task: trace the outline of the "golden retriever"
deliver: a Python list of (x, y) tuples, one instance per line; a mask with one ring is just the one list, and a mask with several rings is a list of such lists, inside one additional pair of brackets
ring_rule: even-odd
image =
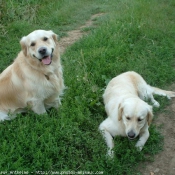
[(38, 114), (46, 113), (46, 109), (53, 107), (58, 108), (60, 101), (60, 96), (63, 92), (64, 88), (64, 84), (62, 71), (62, 67), (60, 61), (60, 53), (59, 46), (56, 34), (51, 31), (40, 30), (36, 30), (28, 35), (23, 37), (20, 42), (22, 50), (12, 64), (3, 71), (0, 75), (0, 121), (8, 120), (16, 116), (17, 113), (25, 112), (26, 107), (30, 107), (32, 111)]
[(162, 90), (158, 88), (152, 87), (146, 83), (144, 79), (140, 75), (132, 71), (130, 71), (119, 75), (111, 80), (107, 86), (103, 95), (104, 102), (106, 111), (108, 118), (100, 124), (99, 128), (106, 142), (108, 147), (108, 151), (107, 156), (113, 157), (113, 150), (114, 145), (113, 141), (113, 137), (117, 135), (120, 136), (127, 136), (130, 140), (134, 139), (139, 135), (139, 139), (135, 146), (141, 150), (149, 137), (149, 133), (148, 129), (153, 117), (152, 108), (149, 104), (142, 100), (150, 100), (154, 107), (159, 107), (159, 103), (154, 99), (153, 94), (157, 94), (163, 96), (167, 96), (170, 100), (170, 97), (175, 97), (175, 92)]

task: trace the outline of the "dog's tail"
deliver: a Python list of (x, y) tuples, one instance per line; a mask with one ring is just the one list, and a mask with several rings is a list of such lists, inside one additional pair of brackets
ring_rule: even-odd
[(165, 96), (169, 99), (171, 99), (171, 97), (175, 97), (175, 92), (171, 91), (168, 91), (160, 89), (156, 87), (152, 87), (153, 91), (153, 94), (156, 94), (161, 96)]

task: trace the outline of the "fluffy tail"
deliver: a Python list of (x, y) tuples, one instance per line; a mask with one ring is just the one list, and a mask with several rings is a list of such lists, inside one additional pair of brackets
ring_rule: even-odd
[(171, 91), (168, 91), (164, 90), (154, 87), (152, 87), (153, 90), (153, 94), (156, 94), (162, 96), (167, 96), (168, 99), (171, 99), (171, 97), (175, 97), (175, 92)]

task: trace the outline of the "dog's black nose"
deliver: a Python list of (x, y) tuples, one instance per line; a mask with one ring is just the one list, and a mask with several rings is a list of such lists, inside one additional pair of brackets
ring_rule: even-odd
[(131, 130), (128, 134), (128, 138), (133, 139), (135, 138), (135, 133), (132, 131)]
[(41, 47), (38, 51), (41, 55), (45, 55), (47, 50), (45, 47)]

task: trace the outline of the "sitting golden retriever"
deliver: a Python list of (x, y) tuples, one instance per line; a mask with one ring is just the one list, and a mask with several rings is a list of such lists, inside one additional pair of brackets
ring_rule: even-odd
[(60, 96), (63, 92), (64, 86), (62, 71), (62, 67), (60, 61), (60, 54), (58, 42), (56, 34), (51, 31), (40, 30), (36, 30), (28, 35), (23, 37), (20, 42), (22, 50), (12, 64), (3, 71), (0, 75), (0, 121), (7, 120), (11, 119), (11, 117), (15, 117), (15, 114), (25, 112), (26, 107), (30, 107), (32, 111), (38, 114), (42, 114), (46, 112), (46, 109), (53, 107), (58, 108), (60, 101)]
[(122, 74), (112, 79), (109, 83), (105, 91), (103, 96), (104, 100), (105, 108), (108, 118), (100, 124), (99, 128), (107, 144), (108, 148), (108, 156), (113, 157), (113, 152), (112, 150), (114, 146), (113, 137), (117, 135), (120, 136), (127, 136), (130, 140), (135, 139), (139, 134), (139, 139), (136, 144), (136, 145), (141, 151), (149, 136), (149, 132), (148, 129), (153, 117), (152, 107), (144, 101), (150, 99), (154, 107), (159, 107), (159, 103), (154, 99), (153, 94), (157, 94), (163, 96), (167, 96), (170, 100), (170, 97), (175, 97), (175, 92), (162, 90), (151, 86), (147, 84), (141, 76), (135, 72), (130, 71)]

